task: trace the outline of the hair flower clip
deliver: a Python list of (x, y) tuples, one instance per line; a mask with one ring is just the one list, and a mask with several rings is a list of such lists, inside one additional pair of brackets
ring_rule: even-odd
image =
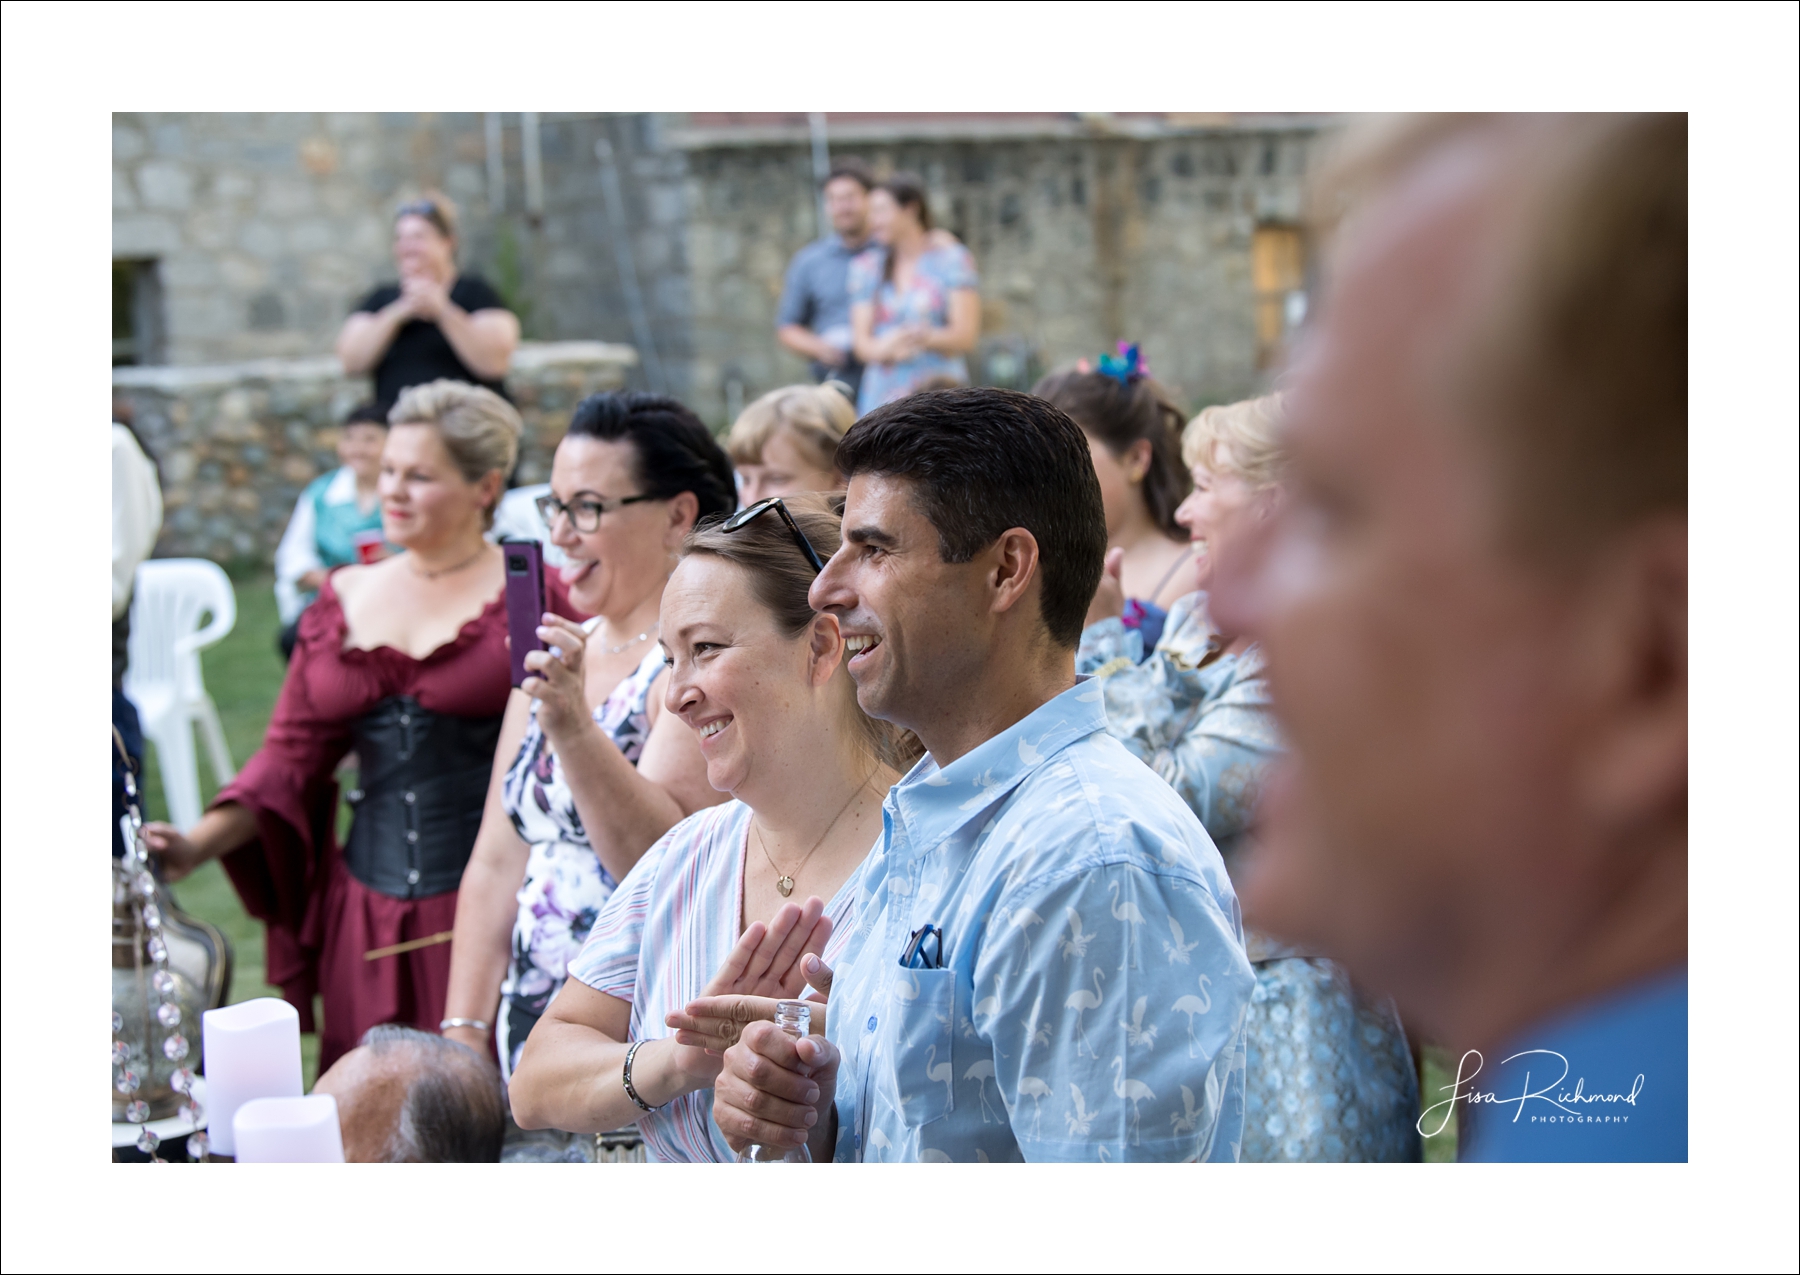
[(1117, 355), (1099, 355), (1097, 370), (1100, 374), (1114, 378), (1123, 386), (1129, 387), (1135, 380), (1151, 375), (1141, 358), (1139, 345), (1120, 341), (1117, 345)]

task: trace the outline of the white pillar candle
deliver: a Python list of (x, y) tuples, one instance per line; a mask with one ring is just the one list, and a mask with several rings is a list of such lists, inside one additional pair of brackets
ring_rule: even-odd
[(205, 1012), (202, 1016), (204, 1073), (207, 1079), (210, 1150), (220, 1155), (235, 1155), (234, 1115), (244, 1103), (261, 1098), (299, 1098), (303, 1092), (297, 1009), (282, 999), (260, 998)]
[(262, 1098), (249, 1100), (238, 1108), (234, 1117), (234, 1138), (237, 1163), (343, 1163), (345, 1159), (336, 1101), (331, 1094), (316, 1094), (303, 1097)]

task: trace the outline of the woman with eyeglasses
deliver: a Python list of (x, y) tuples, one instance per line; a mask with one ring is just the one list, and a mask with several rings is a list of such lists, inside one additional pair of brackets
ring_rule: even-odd
[(348, 375), (373, 374), (376, 406), (385, 413), (407, 387), (444, 378), (480, 385), (504, 395), (502, 382), (520, 338), (520, 324), (495, 289), (480, 277), (457, 271), (457, 211), (449, 198), (434, 192), (400, 205), (395, 214), (393, 254), (400, 278), (371, 291), (344, 323), (335, 350)]
[(554, 541), (568, 559), (554, 574), (575, 609), (594, 618), (581, 625), (547, 614), (541, 636), (561, 657), (534, 651), (524, 662), (536, 675), (512, 694), (495, 757), (481, 829), (463, 879), (443, 1033), (485, 1052), (493, 1040), (503, 1073), (509, 1076), (525, 1039), (557, 990), (606, 898), (656, 840), (687, 815), (723, 799), (707, 782), (705, 760), (693, 732), (663, 706), (658, 614), (677, 550), (698, 520), (728, 514), (737, 506), (730, 462), (698, 418), (673, 398), (620, 391), (592, 396), (579, 404), (554, 458), (550, 491), (541, 504)]
[[(840, 547), (840, 504), (810, 495), (759, 502), (728, 520), (693, 531), (663, 597), (661, 643), (669, 657), (664, 704), (699, 739), (709, 783), (735, 800), (685, 819), (658, 842), (608, 902), (514, 1071), (511, 1093), (513, 1116), (522, 1126), (600, 1132), (635, 1122), (650, 1160), (727, 1161), (735, 1158), (711, 1119), (711, 1087), (740, 1022), (686, 1017), (685, 1008), (702, 995), (763, 997), (737, 1006), (772, 1018), (775, 999), (801, 995), (808, 953), (830, 962), (854, 926), (855, 875), (882, 832), (882, 801), (895, 779), (920, 755), (917, 740), (863, 714), (845, 667), (847, 651), (835, 617), (814, 613), (807, 594), (822, 562)], [(815, 1005), (811, 1030), (823, 1031), (825, 1006)]]

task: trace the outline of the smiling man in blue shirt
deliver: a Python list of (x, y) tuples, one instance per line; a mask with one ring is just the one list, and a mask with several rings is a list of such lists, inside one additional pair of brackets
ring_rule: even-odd
[(863, 710), (916, 731), (929, 754), (887, 797), (883, 836), (863, 869), (855, 931), (831, 976), (828, 1032), (796, 1043), (763, 1021), (746, 1026), (715, 1089), (715, 1120), (733, 1144), (809, 1145), (815, 1160), (1059, 1161), (1235, 1159), (1243, 1128), (1244, 1023), (1252, 982), (1236, 899), (1214, 844), (1174, 791), (1107, 734), (1100, 693), (1074, 673), (1074, 654), (1107, 539), (1098, 484), (1081, 430), (1048, 402), (1005, 391), (967, 388), (919, 394), (869, 414), (845, 436), (837, 461), (849, 478), (843, 545), (812, 588), (814, 608), (839, 618)]

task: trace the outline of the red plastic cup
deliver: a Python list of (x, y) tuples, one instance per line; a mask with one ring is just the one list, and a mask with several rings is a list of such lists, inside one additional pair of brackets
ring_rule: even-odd
[(380, 561), (385, 555), (385, 545), (382, 533), (378, 529), (355, 534), (352, 541), (358, 564), (368, 565)]

